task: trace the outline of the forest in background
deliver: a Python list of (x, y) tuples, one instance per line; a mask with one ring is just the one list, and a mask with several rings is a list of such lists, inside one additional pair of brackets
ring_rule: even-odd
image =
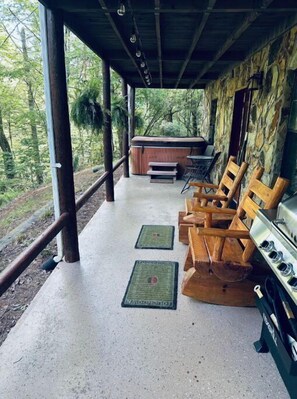
[[(50, 166), (47, 139), (47, 129), (45, 111), (44, 86), (42, 65), (38, 2), (31, 0), (3, 0), (0, 5), (0, 207), (25, 191), (50, 183)], [(65, 27), (65, 45), (66, 71), (71, 124), (74, 170), (80, 170), (102, 164), (103, 159), (102, 126), (102, 73), (101, 60)], [(171, 136), (199, 136), (202, 116), (201, 109), (203, 92), (199, 90), (178, 90), (136, 89), (136, 135)], [(112, 71), (112, 109), (114, 158), (121, 156), (121, 139), (124, 110), (121, 92), (121, 78)], [(96, 117), (91, 119), (83, 111), (90, 107)]]

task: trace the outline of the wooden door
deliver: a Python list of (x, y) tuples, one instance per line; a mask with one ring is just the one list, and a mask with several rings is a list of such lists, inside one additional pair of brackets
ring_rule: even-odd
[(230, 142), (229, 147), (229, 156), (232, 155), (236, 156), (238, 162), (242, 162), (245, 157), (245, 151), (247, 135), (250, 108), (251, 96), (251, 91), (247, 89), (242, 89), (235, 93), (233, 113)]

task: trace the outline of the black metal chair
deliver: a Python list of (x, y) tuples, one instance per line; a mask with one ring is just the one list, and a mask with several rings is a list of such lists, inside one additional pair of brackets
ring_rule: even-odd
[(215, 145), (207, 145), (207, 146), (203, 154), (203, 156), (213, 156), (215, 151), (214, 146)]
[(185, 183), (181, 191), (183, 194), (189, 187), (189, 183), (192, 181), (199, 181), (204, 182), (211, 183), (210, 176), (213, 169), (218, 159), (222, 152), (216, 152), (213, 158), (207, 159), (192, 159), (192, 165), (187, 167), (185, 173), (183, 177), (185, 181)]

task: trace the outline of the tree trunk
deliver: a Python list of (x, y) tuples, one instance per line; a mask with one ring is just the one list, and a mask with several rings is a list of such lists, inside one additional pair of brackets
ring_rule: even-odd
[(119, 156), (122, 157), (123, 155), (123, 129), (119, 127), (117, 129), (117, 135), (119, 152)]
[(197, 115), (195, 111), (192, 111), (192, 131), (193, 137), (197, 137), (198, 135), (198, 128), (197, 119)]
[(173, 120), (173, 112), (171, 108), (165, 118), (167, 122), (171, 122), (172, 124)]
[(9, 143), (4, 133), (2, 111), (0, 106), (0, 146), (2, 150), (3, 154), (3, 158), (5, 174), (7, 179), (13, 179), (15, 176), (15, 166), (13, 157)]
[(26, 42), (26, 37), (24, 28), (22, 28), (21, 33), (21, 37), (23, 54), (24, 68), (26, 75), (27, 92), (29, 111), (30, 109), (30, 119), (31, 131), (32, 145), (33, 149), (32, 154), (34, 161), (34, 171), (38, 185), (43, 183), (43, 177), (39, 147), (38, 139), (36, 122), (34, 114), (35, 112), (34, 98), (32, 86), (30, 66)]
[(67, 84), (69, 84), (70, 72), (70, 57), (68, 56), (66, 56), (68, 51), (70, 50), (70, 29), (66, 27), (64, 27), (64, 40), (65, 58), (66, 76)]

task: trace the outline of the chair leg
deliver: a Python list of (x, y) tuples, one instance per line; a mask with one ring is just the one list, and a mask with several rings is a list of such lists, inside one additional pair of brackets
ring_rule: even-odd
[(188, 190), (189, 188), (189, 181), (191, 180), (191, 176), (189, 177), (188, 177), (181, 191), (181, 194)]

